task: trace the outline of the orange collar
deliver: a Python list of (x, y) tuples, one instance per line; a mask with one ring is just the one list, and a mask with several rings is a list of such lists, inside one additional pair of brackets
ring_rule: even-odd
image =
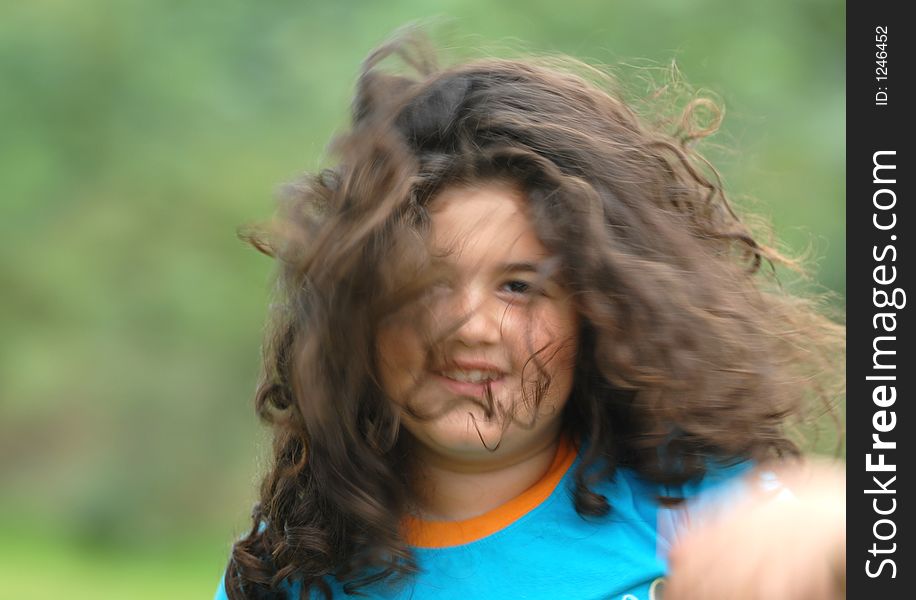
[(550, 496), (576, 458), (577, 450), (573, 443), (564, 436), (560, 438), (556, 454), (549, 468), (542, 478), (515, 498), (481, 515), (460, 521), (429, 521), (410, 516), (405, 517), (403, 523), (407, 541), (411, 546), (423, 548), (440, 548), (461, 545), (473, 542), (488, 536), (510, 525), (534, 509)]

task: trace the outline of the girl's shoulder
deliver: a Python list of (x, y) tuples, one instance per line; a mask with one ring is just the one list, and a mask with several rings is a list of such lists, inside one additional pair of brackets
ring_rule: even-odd
[(736, 492), (747, 484), (749, 478), (755, 473), (756, 463), (748, 459), (725, 461), (717, 459), (707, 459), (705, 473), (680, 485), (672, 486), (662, 486), (669, 496), (691, 500), (699, 500), (705, 498), (710, 498), (719, 494), (727, 494)]
[[(680, 484), (662, 484), (651, 480), (632, 467), (621, 466), (614, 469), (614, 474), (611, 478), (598, 482), (594, 491), (607, 497), (610, 505), (614, 507), (614, 498), (621, 496), (628, 497), (652, 510), (658, 507), (673, 506), (683, 503), (711, 502), (716, 498), (738, 497), (752, 481), (772, 479), (772, 474), (758, 470), (756, 461), (744, 458), (725, 459), (710, 457), (705, 460), (705, 468), (704, 473)], [(579, 455), (567, 474), (567, 486), (573, 486), (572, 476), (578, 466), (588, 441), (583, 441), (579, 447)], [(599, 470), (605, 465), (594, 465), (594, 470)]]

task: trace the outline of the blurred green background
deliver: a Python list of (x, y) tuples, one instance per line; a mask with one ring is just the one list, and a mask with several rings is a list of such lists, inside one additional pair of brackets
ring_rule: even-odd
[(278, 185), (320, 165), (328, 138), (344, 125), (359, 61), (395, 29), (414, 18), (445, 18), (448, 43), (462, 49), (486, 45), (565, 53), (596, 63), (668, 64), (674, 58), (690, 84), (713, 91), (727, 106), (725, 125), (710, 149), (735, 201), (771, 219), (781, 236), (796, 253), (811, 248), (816, 282), (845, 299), (845, 107), (845, 4), (832, 0), (749, 2), (706, 0), (440, 2), (347, 0), (306, 2), (47, 0), (6, 4), (0, 11), (0, 290), (0, 598), (211, 598), (233, 539), (246, 525), (267, 442), (250, 408), (273, 264), (235, 239), (236, 226), (271, 216)]

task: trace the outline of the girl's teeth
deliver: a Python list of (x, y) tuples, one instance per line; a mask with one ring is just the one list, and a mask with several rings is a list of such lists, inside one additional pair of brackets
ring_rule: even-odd
[(458, 381), (474, 383), (481, 383), (495, 378), (496, 376), (489, 372), (473, 370), (474, 371), (453, 371), (445, 372), (444, 375), (449, 378)]

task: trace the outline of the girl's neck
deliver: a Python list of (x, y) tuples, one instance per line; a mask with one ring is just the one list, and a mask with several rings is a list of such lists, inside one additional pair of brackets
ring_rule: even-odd
[(546, 474), (556, 454), (559, 444), (559, 435), (555, 435), (513, 453), (499, 456), (497, 452), (492, 461), (466, 460), (433, 453), (425, 449), (421, 450), (416, 485), (419, 505), (415, 510), (415, 516), (424, 520), (439, 521), (460, 521), (479, 516), (508, 502), (532, 486)]

